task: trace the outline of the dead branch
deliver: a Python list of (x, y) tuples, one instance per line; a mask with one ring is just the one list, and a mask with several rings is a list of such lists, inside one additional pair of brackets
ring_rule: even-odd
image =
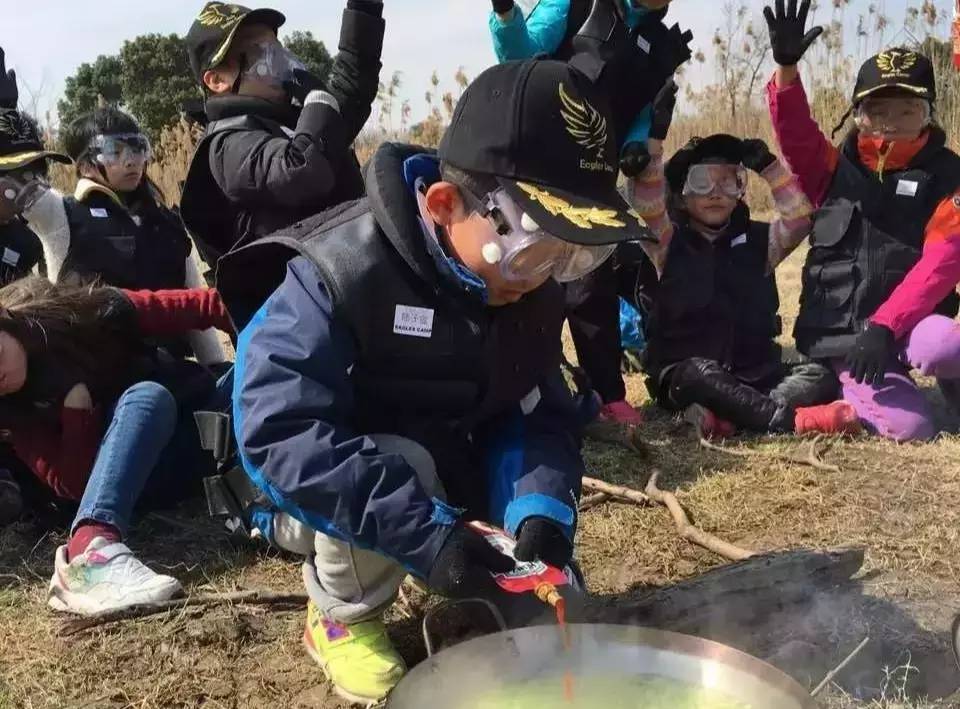
[(764, 451), (730, 449), (713, 443), (704, 436), (698, 426), (699, 443), (701, 447), (712, 451), (743, 458), (763, 458), (804, 465), (828, 472), (840, 472), (840, 467), (824, 462), (818, 452), (819, 443), (824, 439), (825, 434), (818, 434), (810, 443), (804, 455), (797, 455)]
[(580, 500), (578, 509), (581, 513), (607, 502), (612, 498), (605, 493), (595, 493), (589, 495), (583, 496)]
[(811, 692), (811, 696), (815, 697), (825, 688), (826, 688), (836, 675), (840, 673), (864, 648), (868, 643), (871, 637), (867, 636), (837, 667), (830, 671), (817, 687)]
[(756, 552), (745, 549), (724, 541), (713, 535), (706, 532), (691, 524), (687, 515), (673, 493), (660, 490), (657, 486), (660, 471), (654, 471), (646, 487), (646, 494), (648, 498), (666, 507), (669, 511), (680, 536), (689, 541), (732, 561), (740, 561), (756, 555)]
[(243, 591), (239, 592), (204, 594), (154, 603), (143, 604), (66, 621), (60, 626), (59, 637), (68, 637), (92, 628), (115, 622), (148, 617), (173, 610), (183, 611), (187, 608), (204, 608), (219, 605), (230, 604), (290, 606), (306, 606), (309, 597), (304, 594), (276, 593), (264, 591)]
[(627, 502), (643, 506), (650, 504), (651, 500), (647, 495), (642, 492), (623, 486), (611, 484), (597, 479), (585, 477), (582, 480), (582, 489), (588, 491), (595, 493), (602, 493), (618, 500)]

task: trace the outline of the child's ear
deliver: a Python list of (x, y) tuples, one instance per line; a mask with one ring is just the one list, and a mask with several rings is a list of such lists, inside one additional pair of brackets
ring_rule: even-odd
[(427, 190), (425, 197), (427, 209), (436, 224), (443, 226), (448, 226), (455, 221), (462, 218), (465, 210), (462, 196), (458, 187), (451, 183), (442, 181), (433, 184)]
[(216, 95), (227, 93), (231, 91), (236, 81), (236, 72), (231, 70), (229, 66), (223, 64), (219, 66), (205, 71), (202, 77), (203, 83), (207, 90)]

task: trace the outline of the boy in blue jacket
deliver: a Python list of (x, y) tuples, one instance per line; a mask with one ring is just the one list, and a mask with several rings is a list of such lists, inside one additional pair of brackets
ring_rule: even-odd
[(221, 263), (219, 289), (241, 331), (237, 352), (234, 422), (243, 467), (252, 484), (271, 505), (316, 531), (315, 550), (303, 570), (310, 599), (304, 643), (343, 696), (368, 703), (385, 695), (406, 671), (380, 619), (408, 572), (439, 594), (455, 597), (498, 597), (492, 574), (512, 571), (513, 564), (464, 522), (477, 519), (504, 528), (517, 539), (516, 558), (564, 567), (571, 559), (583, 469), (579, 446), (582, 415), (561, 377), (562, 283), (583, 276), (608, 260), (618, 242), (650, 236), (616, 190), (615, 138), (606, 127), (604, 103), (589, 79), (560, 61), (504, 63), (482, 73), (463, 95), (437, 155), (412, 146), (386, 143), (365, 169), (366, 198), (309, 219), (226, 256)]

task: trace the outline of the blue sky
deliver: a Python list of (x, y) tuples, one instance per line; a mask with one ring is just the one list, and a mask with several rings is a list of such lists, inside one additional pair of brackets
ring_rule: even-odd
[[(203, 0), (33, 0), (29, 2), (0, 1), (6, 11), (0, 24), (0, 45), (6, 50), (8, 65), (16, 68), (26, 87), (41, 94), (36, 107), (41, 115), (55, 106), (65, 79), (82, 63), (117, 51), (125, 39), (149, 32), (185, 33)], [(486, 27), (490, 3), (486, 0), (384, 0), (388, 26), (384, 58), (384, 77), (397, 70), (403, 72), (404, 97), (410, 99), (415, 121), (425, 113), (424, 95), (431, 73), (436, 69), (445, 85), (449, 85), (458, 66), (463, 65), (471, 77), (494, 61)], [(269, 0), (289, 18), (285, 30), (310, 30), (331, 49), (336, 48), (340, 14), (347, 0)], [(695, 46), (708, 50), (714, 30), (721, 23), (723, 0), (674, 0), (670, 18), (695, 32)], [(885, 5), (887, 14), (900, 20), (908, 0), (871, 0), (878, 5)], [(759, 19), (764, 0), (747, 0), (753, 16)], [(935, 4), (946, 14), (952, 9), (951, 0), (936, 0)], [(698, 69), (690, 79), (703, 80), (710, 67)], [(23, 104), (32, 110), (29, 91), (23, 89)], [(866, 7), (867, 0), (853, 0), (852, 6)], [(819, 0), (827, 8), (833, 0)]]

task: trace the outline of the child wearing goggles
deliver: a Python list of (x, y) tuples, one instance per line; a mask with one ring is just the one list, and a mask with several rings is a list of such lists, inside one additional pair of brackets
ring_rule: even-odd
[[(777, 69), (767, 89), (768, 104), (780, 151), (818, 212), (803, 275), (803, 291), (794, 335), (800, 352), (829, 364), (839, 375), (845, 398), (854, 404), (868, 429), (896, 441), (928, 439), (936, 434), (935, 415), (927, 398), (910, 375), (911, 368), (936, 378), (949, 405), (960, 412), (960, 332), (955, 321), (960, 305), (956, 291), (960, 277), (960, 159), (948, 145), (948, 136), (936, 122), (937, 78), (932, 59), (908, 47), (891, 47), (868, 59), (859, 69), (848, 112), (829, 138), (814, 121), (798, 68), (800, 60), (824, 28), (807, 25), (811, 1), (786, 5), (781, 1), (765, 10)], [(833, 139), (852, 114), (853, 126), (838, 146)]]
[[(76, 284), (98, 283), (134, 290), (155, 290), (193, 288), (205, 285), (191, 255), (192, 245), (177, 215), (165, 206), (162, 195), (145, 173), (152, 157), (150, 141), (133, 118), (115, 108), (107, 106), (80, 117), (62, 131), (62, 141), (67, 154), (75, 161), (78, 181), (73, 195), (65, 198), (54, 190), (21, 190), (16, 199), (29, 201), (24, 213), (42, 241), (49, 279)], [(176, 359), (195, 356), (203, 363), (222, 363), (226, 358), (215, 332), (197, 333), (162, 343)]]
[[(784, 363), (776, 338), (780, 333), (778, 292), (773, 270), (809, 234), (812, 209), (787, 170), (760, 140), (744, 140), (723, 134), (689, 142), (663, 168), (658, 141), (654, 160), (640, 178), (628, 185), (637, 209), (660, 238), (661, 248), (652, 254), (657, 267), (644, 260), (639, 264), (620, 264), (620, 279), (633, 285), (624, 297), (644, 315), (647, 346), (641, 357), (651, 393), (662, 407), (682, 413), (704, 436), (729, 436), (739, 428), (759, 432), (839, 432), (857, 429), (857, 419), (849, 403), (834, 402), (839, 386), (832, 370), (810, 361)], [(771, 224), (752, 220), (745, 201), (748, 169), (768, 182), (779, 218)]]

